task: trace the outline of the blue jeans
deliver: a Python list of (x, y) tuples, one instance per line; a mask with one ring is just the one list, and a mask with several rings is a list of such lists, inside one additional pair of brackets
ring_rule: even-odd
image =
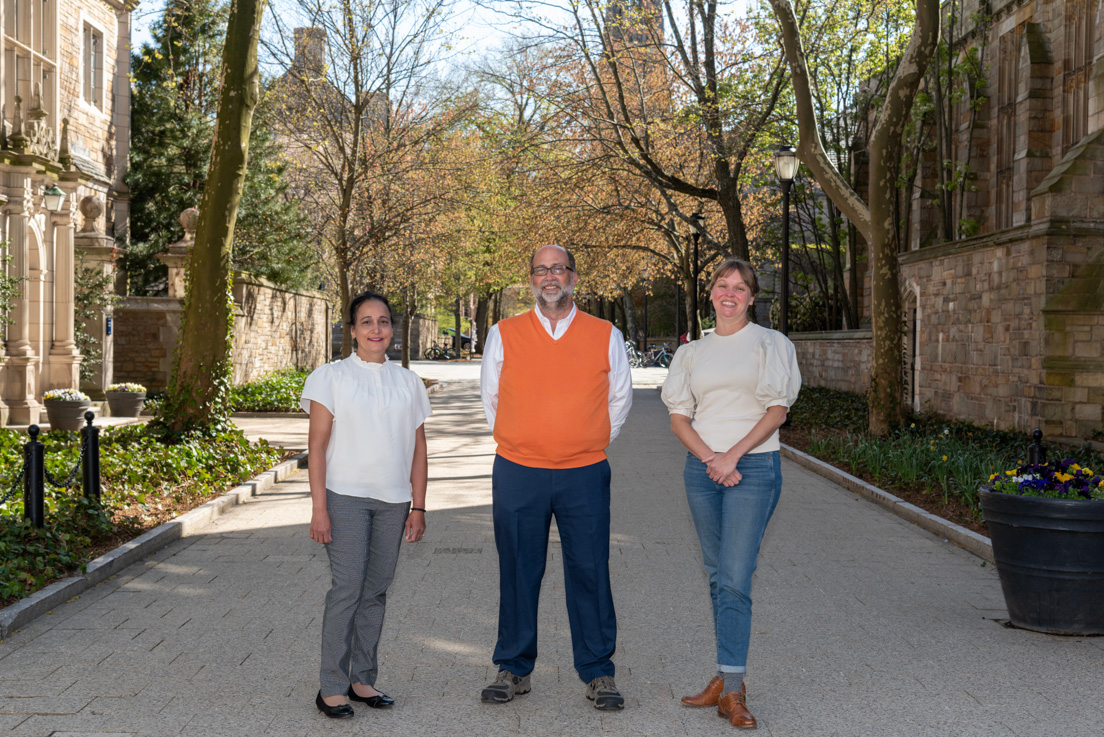
[(752, 610), (751, 587), (762, 538), (780, 497), (782, 483), (779, 451), (744, 455), (736, 467), (743, 477), (737, 485), (727, 488), (708, 478), (706, 465), (688, 452), (684, 472), (688, 503), (700, 542), (704, 565), (709, 581), (717, 646), (717, 666), (719, 671), (737, 673), (745, 672), (751, 629)]

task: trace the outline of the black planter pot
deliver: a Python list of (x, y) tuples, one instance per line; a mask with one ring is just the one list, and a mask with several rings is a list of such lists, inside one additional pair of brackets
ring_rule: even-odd
[(996, 564), (1011, 622), (1018, 627), (1055, 634), (1087, 635), (1104, 633), (1104, 501), (1066, 500), (1021, 496), (981, 490), (980, 501), (984, 518), (988, 525)]

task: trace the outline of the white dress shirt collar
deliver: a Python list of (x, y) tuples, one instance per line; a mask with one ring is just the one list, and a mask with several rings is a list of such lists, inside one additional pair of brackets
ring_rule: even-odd
[(541, 324), (549, 335), (555, 340), (561, 338), (570, 326), (577, 312), (577, 308), (573, 302), (572, 307), (567, 316), (557, 321), (555, 329), (553, 329), (551, 322), (543, 313), (538, 306), (534, 306), (533, 310)]

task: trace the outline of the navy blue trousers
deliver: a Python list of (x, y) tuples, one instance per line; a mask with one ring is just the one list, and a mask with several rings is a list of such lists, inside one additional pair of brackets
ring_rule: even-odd
[(519, 677), (532, 672), (537, 654), (537, 623), (539, 595), (546, 564), (550, 520), (555, 516), (562, 546), (566, 600), (573, 648), (574, 666), (580, 678), (587, 683), (599, 676), (614, 676), (613, 656), (616, 642), (616, 618), (609, 579), (610, 469), (607, 461), (576, 469), (547, 469), (526, 467), (496, 455), (493, 468), (493, 517), (500, 572), (500, 601), (497, 643), (493, 663)]

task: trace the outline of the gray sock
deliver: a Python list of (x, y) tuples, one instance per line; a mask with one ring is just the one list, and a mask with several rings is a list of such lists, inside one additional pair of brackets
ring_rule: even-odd
[(724, 693), (736, 692), (741, 691), (745, 672), (724, 672), (719, 674), (724, 680)]

